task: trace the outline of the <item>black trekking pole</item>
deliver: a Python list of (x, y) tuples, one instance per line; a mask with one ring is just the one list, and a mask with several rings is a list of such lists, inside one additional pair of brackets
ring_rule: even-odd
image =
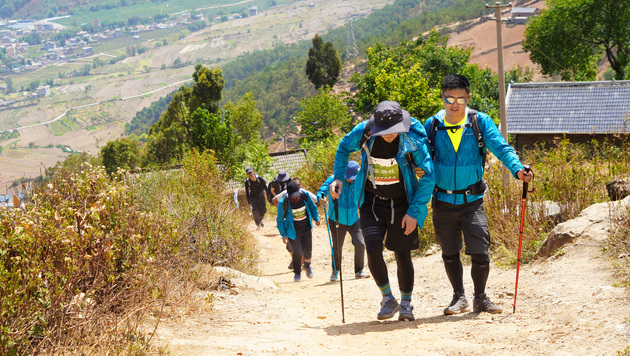
[(333, 244), (332, 242), (330, 229), (327, 215), (326, 204), (322, 204), (324, 209), (325, 216), (325, 220), (328, 233), (332, 259), (334, 273), (337, 275), (337, 270), (335, 261)]
[[(534, 190), (536, 189), (528, 190), (528, 182), (523, 182), (522, 196), (521, 219), (520, 226), (519, 243), (517, 263), (516, 279), (515, 286), (514, 299), (513, 310), (513, 314), (515, 314), (517, 293), (519, 274), (521, 259), (522, 241), (524, 225), (525, 215), (526, 201), (527, 193), (536, 191)], [(524, 169), (525, 173), (531, 172), (530, 165), (524, 165)]]
[[(334, 210), (335, 214), (335, 227), (336, 225), (335, 234), (335, 242), (340, 252), (339, 261), (340, 266), (339, 271), (339, 276), (341, 296), (342, 314), (342, 323), (345, 323), (344, 299), (343, 294), (343, 289), (342, 266), (342, 258), (341, 260), (342, 252), (342, 246), (339, 245), (338, 230), (339, 232), (339, 208), (338, 199), (333, 199)], [(339, 193), (338, 192), (338, 187), (335, 187), (335, 192)]]

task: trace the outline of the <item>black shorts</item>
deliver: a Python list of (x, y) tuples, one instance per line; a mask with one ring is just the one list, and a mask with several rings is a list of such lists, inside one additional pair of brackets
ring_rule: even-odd
[(432, 200), (433, 216), (433, 223), (436, 236), (444, 255), (449, 256), (456, 255), (462, 248), (462, 232), (463, 234), (466, 254), (488, 254), (490, 242), (490, 236), (482, 198), (466, 204), (456, 205), (434, 199)]
[(388, 250), (395, 251), (407, 251), (419, 248), (418, 226), (409, 235), (405, 235), (405, 230), (401, 226), (403, 218), (407, 213), (408, 207), (408, 203), (406, 198), (397, 199), (393, 201), (394, 209), (393, 207), (394, 220), (392, 224), (392, 199), (382, 199), (373, 195), (367, 191), (364, 191), (365, 199), (360, 209), (360, 224), (366, 246), (368, 251), (376, 245), (382, 249), (383, 243)]

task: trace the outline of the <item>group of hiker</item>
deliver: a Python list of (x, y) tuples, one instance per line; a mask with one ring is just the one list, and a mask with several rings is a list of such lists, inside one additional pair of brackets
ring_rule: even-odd
[[(291, 246), (294, 281), (300, 281), (302, 266), (309, 278), (313, 277), (310, 260), (312, 247), (312, 221), (320, 225), (316, 202), (326, 207), (331, 199), (336, 206), (328, 212), (328, 225), (336, 237), (333, 241), (333, 271), (330, 280), (335, 282), (341, 266), (341, 251), (346, 232), (350, 233), (355, 250), (355, 278), (370, 277), (363, 270), (365, 249), (369, 270), (382, 295), (381, 307), (377, 315), (379, 321), (399, 315), (399, 320), (415, 320), (411, 301), (414, 283), (414, 269), (410, 251), (420, 248), (418, 230), (422, 228), (428, 213), (427, 203), (431, 202), (433, 224), (448, 279), (453, 289), (453, 298), (444, 311), (445, 316), (461, 313), (470, 309), (463, 285), (463, 268), (460, 253), (465, 243), (465, 252), (471, 259), (471, 275), (474, 287), (472, 305), (474, 312), (502, 313), (502, 309), (488, 298), (485, 288), (489, 273), (489, 253), (490, 237), (483, 202), (486, 186), (483, 179), (486, 151), (492, 152), (517, 180), (530, 183), (534, 173), (524, 168), (514, 151), (499, 133), (495, 124), (487, 114), (467, 108), (471, 96), (469, 81), (464, 75), (448, 74), (443, 80), (441, 90), (443, 109), (422, 123), (414, 118), (395, 101), (383, 101), (377, 105), (370, 119), (357, 124), (339, 143), (335, 157), (334, 174), (325, 181), (315, 196), (303, 190), (293, 181), (287, 182), (285, 195), (278, 198), (277, 228), (284, 241)], [(263, 194), (262, 204), (252, 196), (261, 196), (265, 182), (248, 167), (247, 194), (257, 228), (261, 226), (266, 207)], [(390, 284), (387, 266), (383, 256), (383, 247), (395, 253), (400, 302), (395, 298)], [(350, 154), (361, 150), (361, 165), (350, 159)]]

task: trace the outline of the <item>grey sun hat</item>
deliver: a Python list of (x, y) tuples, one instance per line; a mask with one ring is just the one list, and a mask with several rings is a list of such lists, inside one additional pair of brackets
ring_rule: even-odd
[(409, 131), (411, 124), (411, 116), (407, 111), (402, 109), (399, 103), (394, 101), (382, 101), (377, 106), (374, 113), (369, 120), (374, 122), (371, 132), (371, 136), (381, 136), (396, 133), (405, 133)]
[(290, 180), (290, 176), (287, 174), (285, 170), (281, 169), (282, 170), (279, 170), (277, 175), (275, 179), (279, 182), (285, 182), (289, 180)]

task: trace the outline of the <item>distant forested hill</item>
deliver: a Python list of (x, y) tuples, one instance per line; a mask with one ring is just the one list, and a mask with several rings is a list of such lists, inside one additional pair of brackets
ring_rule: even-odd
[[(258, 109), (263, 115), (268, 137), (275, 133), (284, 133), (291, 127), (293, 118), (298, 110), (301, 99), (317, 92), (307, 79), (304, 70), (308, 50), (312, 45), (310, 40), (302, 43), (276, 47), (272, 49), (251, 53), (221, 66), (226, 83), (222, 102), (237, 102), (245, 93), (250, 92), (254, 94)], [(485, 0), (404, 0), (397, 0), (393, 4), (376, 11), (366, 18), (355, 20), (353, 25), (360, 56), (364, 57), (367, 48), (377, 43), (393, 46), (404, 40), (410, 40), (435, 26), (475, 18), (489, 12), (485, 8)], [(323, 36), (324, 41), (332, 41), (341, 57), (345, 59), (347, 27), (345, 26), (330, 31)], [(147, 119), (157, 120), (159, 110), (148, 108), (133, 119), (131, 125), (136, 128), (151, 126)], [(165, 102), (155, 102), (157, 107)], [(154, 115), (146, 115), (149, 111)]]

